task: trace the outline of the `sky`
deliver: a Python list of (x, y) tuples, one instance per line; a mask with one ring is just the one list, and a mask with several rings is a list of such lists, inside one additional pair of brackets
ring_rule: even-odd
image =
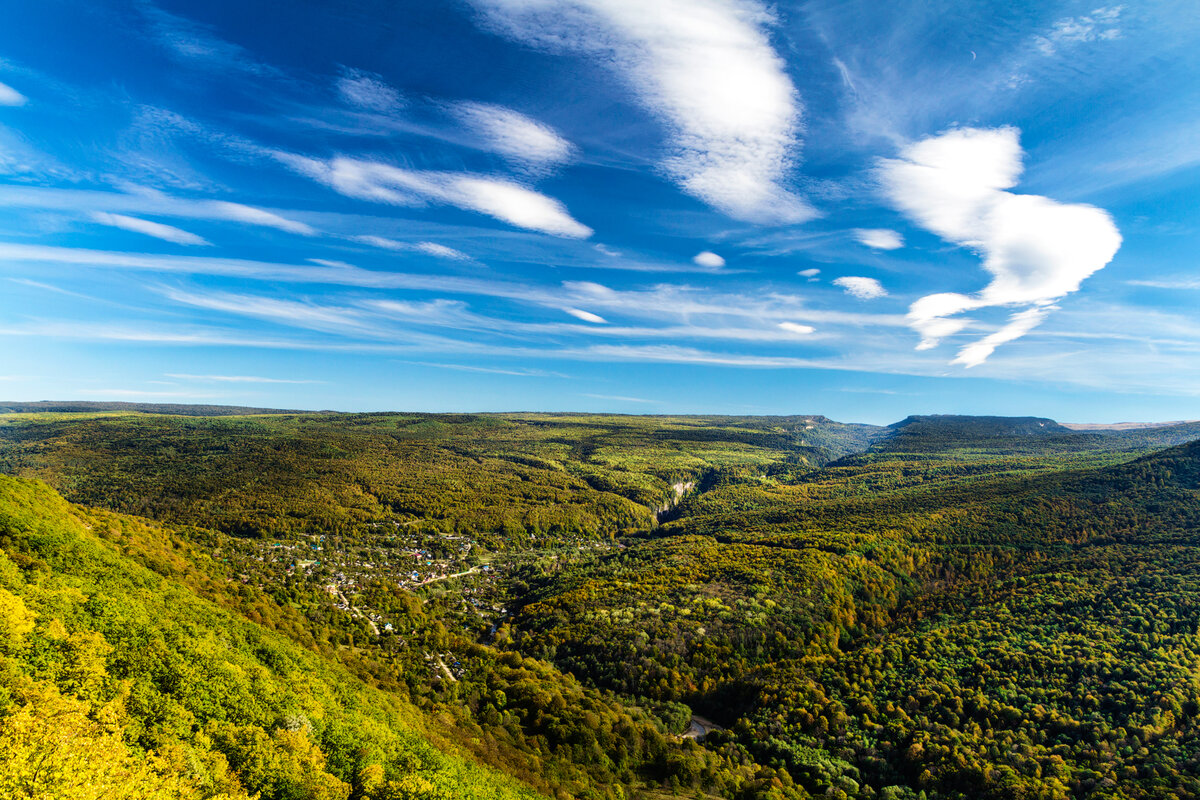
[(1200, 418), (1200, 19), (1191, 0), (1126, 3), (825, 0), (768, 3), (757, 0), (296, 0), (44, 0), (0, 6), (0, 398), (237, 404), (301, 409), (468, 411), (538, 410), (637, 413), (820, 414), (846, 421), (888, 423), (914, 413), (1034, 414), (1077, 423)]

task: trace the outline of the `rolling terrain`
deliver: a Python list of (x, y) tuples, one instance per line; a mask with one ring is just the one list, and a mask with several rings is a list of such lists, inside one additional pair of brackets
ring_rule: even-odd
[[(1200, 795), (1200, 452), (1200, 424), (1076, 431), (1047, 419), (920, 416), (885, 427), (836, 423), (822, 417), (638, 417), (536, 414), (143, 413), (148, 409), (85, 409), (0, 415), (1, 496), (6, 618), (0, 738), (47, 725), (38, 708), (70, 708), (88, 746), (112, 755), (114, 767), (182, 788), (173, 796), (352, 797), (534, 796), (587, 797), (1179, 798)], [(152, 663), (128, 663), (132, 634), (160, 643)], [(219, 692), (230, 674), (249, 688)], [(0, 787), (29, 780), (11, 768)], [(115, 617), (94, 597), (115, 597)]]

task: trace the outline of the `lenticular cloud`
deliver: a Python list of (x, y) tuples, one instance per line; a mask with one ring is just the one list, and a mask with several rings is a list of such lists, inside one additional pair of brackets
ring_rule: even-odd
[(1019, 308), (1001, 329), (961, 349), (953, 362), (969, 367), (983, 363), (999, 345), (1025, 335), (1046, 317), (1056, 300), (1079, 289), (1082, 281), (1112, 261), (1122, 239), (1108, 212), (1090, 205), (1061, 203), (1042, 196), (1011, 193), (1023, 168), (1018, 130), (1006, 127), (995, 129), (962, 129), (950, 131), (906, 147), (898, 158), (880, 160), (878, 174), (885, 193), (897, 209), (924, 228), (953, 243), (968, 247), (980, 254), (992, 282), (973, 295), (941, 293), (920, 298), (910, 306), (909, 323), (922, 337), (916, 349), (929, 349), (966, 327), (969, 321), (955, 315), (975, 309), (994, 306)]

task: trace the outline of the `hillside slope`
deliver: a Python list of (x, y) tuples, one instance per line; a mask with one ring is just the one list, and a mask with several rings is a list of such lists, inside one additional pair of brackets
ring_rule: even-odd
[(256, 793), (264, 799), (427, 797), (533, 798), (536, 794), (501, 775), (473, 766), (458, 756), (441, 752), (420, 732), (420, 716), (406, 704), (365, 684), (288, 640), (226, 611), (126, 557), (92, 530), (95, 526), (140, 525), (137, 521), (92, 516), (69, 505), (42, 483), (0, 476), (0, 753), (0, 795), (7, 797), (244, 797)]

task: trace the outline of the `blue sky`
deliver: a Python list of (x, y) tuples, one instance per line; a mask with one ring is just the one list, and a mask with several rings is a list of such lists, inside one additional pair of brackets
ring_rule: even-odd
[(836, 419), (881, 422), (931, 412), (1040, 414), (1071, 422), (1200, 418), (1200, 138), (1200, 18), (1191, 2), (758, 2), (754, 0), (494, 0), (312, 3), (47, 0), (4, 4), (0, 18), (0, 395), (9, 399), (82, 399), (249, 404), (291, 408), (769, 413), (823, 413)]

